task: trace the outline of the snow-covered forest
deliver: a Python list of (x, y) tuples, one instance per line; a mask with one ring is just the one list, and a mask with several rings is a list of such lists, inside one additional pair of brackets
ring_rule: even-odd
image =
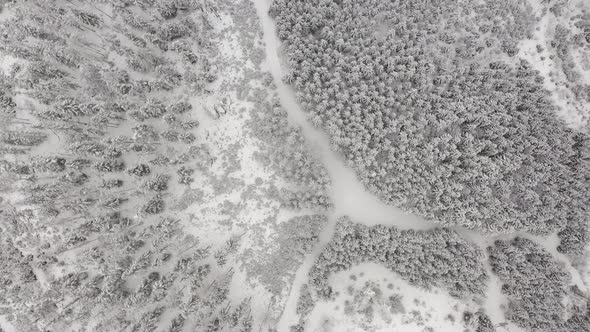
[(363, 331), (590, 332), (590, 1), (573, 0), (0, 0), (0, 332), (21, 331), (236, 331), (244, 332)]

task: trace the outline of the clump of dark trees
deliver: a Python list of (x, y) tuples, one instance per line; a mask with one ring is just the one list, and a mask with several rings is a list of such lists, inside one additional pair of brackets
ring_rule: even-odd
[[(518, 237), (508, 241), (497, 240), (493, 246), (488, 247), (489, 258), (492, 270), (500, 279), (502, 283), (501, 292), (506, 295), (509, 302), (505, 314), (506, 318), (528, 331), (541, 332), (573, 332), (590, 330), (590, 301), (587, 295), (580, 291), (575, 285), (571, 287), (571, 276), (564, 264), (558, 261), (547, 251), (529, 239)], [(569, 308), (565, 306), (566, 298), (570, 304)]]
[(589, 138), (587, 134), (569, 129), (555, 116), (555, 108), (542, 84), (543, 80), (527, 62), (516, 59), (518, 41), (531, 35), (535, 17), (525, 1), (465, 3), (443, 0), (439, 1), (275, 0), (269, 12), (275, 17), (279, 36), (285, 42), (290, 71), (285, 79), (296, 88), (300, 102), (309, 113), (313, 122), (326, 130), (343, 155), (354, 167), (366, 186), (389, 202), (445, 224), (459, 225), (485, 232), (528, 231), (542, 233), (558, 232), (563, 241), (559, 250), (579, 255), (588, 239), (587, 221), (590, 204), (590, 162), (587, 149)]
[(309, 286), (322, 298), (329, 298), (333, 295), (328, 280), (329, 275), (349, 268), (360, 263), (371, 262), (380, 264), (397, 273), (405, 280), (414, 285), (427, 288), (440, 287), (448, 290), (451, 295), (461, 297), (483, 295), (488, 277), (482, 262), (483, 254), (477, 245), (467, 241), (454, 231), (444, 228), (425, 231), (405, 230), (379, 225), (371, 227), (352, 222), (348, 217), (342, 217), (337, 224), (334, 236), (316, 259), (309, 275)]

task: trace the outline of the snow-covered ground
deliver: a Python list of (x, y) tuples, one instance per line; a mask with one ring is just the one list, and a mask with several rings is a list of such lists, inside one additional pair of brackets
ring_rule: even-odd
[[(202, 156), (209, 168), (201, 173), (189, 187), (170, 191), (173, 196), (187, 198), (187, 202), (178, 201), (173, 210), (184, 219), (184, 231), (200, 239), (204, 245), (218, 246), (232, 236), (241, 235), (239, 257), (230, 287), (230, 297), (236, 301), (251, 297), (254, 320), (259, 324), (255, 328), (274, 327), (281, 332), (289, 332), (289, 326), (297, 323), (296, 307), (301, 285), (307, 283), (308, 273), (321, 249), (332, 237), (336, 221), (343, 215), (367, 225), (383, 224), (403, 229), (426, 230), (438, 225), (384, 203), (375, 195), (367, 191), (354, 172), (337, 153), (331, 149), (328, 135), (312, 125), (296, 100), (294, 90), (282, 81), (286, 69), (274, 23), (267, 13), (271, 0), (253, 0), (262, 31), (248, 31), (237, 19), (241, 14), (224, 10), (213, 20), (216, 42), (219, 46), (218, 75), (220, 79), (209, 87), (213, 91), (209, 97), (191, 97), (194, 118), (201, 124), (196, 132), (197, 140), (207, 146), (207, 154)], [(270, 72), (276, 87), (269, 88), (268, 95), (277, 94), (292, 126), (300, 128), (313, 155), (325, 166), (331, 180), (329, 194), (334, 206), (327, 214), (328, 222), (321, 233), (319, 243), (312, 252), (307, 254), (295, 271), (277, 271), (277, 278), (283, 278), (287, 285), (278, 297), (270, 292), (251, 270), (258, 263), (257, 259), (277, 248), (277, 225), (309, 212), (282, 209), (277, 198), (259, 193), (269, 186), (289, 186), (276, 172), (265, 167), (255, 159), (256, 153), (264, 152), (264, 146), (248, 132), (247, 125), (257, 104), (240, 97), (233, 88), (245, 83), (250, 88), (262, 86), (262, 72)], [(366, 263), (332, 275), (329, 282), (338, 294), (336, 300), (317, 303), (307, 323), (306, 331), (429, 331), (460, 331), (464, 329), (463, 314), (483, 308), (500, 331), (521, 331), (516, 326), (505, 322), (502, 310), (507, 301), (500, 291), (500, 281), (491, 274), (486, 298), (479, 302), (455, 299), (440, 289), (427, 290), (411, 285), (383, 266)], [(536, 44), (548, 45), (546, 26), (553, 24), (550, 15), (544, 14), (538, 23), (540, 27), (533, 40), (523, 41), (520, 56), (530, 61), (546, 79), (546, 88), (558, 96), (561, 88), (549, 77), (555, 69), (552, 61), (540, 60)], [(556, 252), (557, 238), (553, 236), (534, 238), (556, 257), (564, 262), (574, 277), (573, 283), (585, 289), (582, 278), (563, 255)], [(582, 115), (563, 99), (554, 96), (563, 116), (574, 124), (582, 122)], [(496, 239), (503, 239), (509, 236), (486, 237), (458, 228), (460, 234), (479, 245), (483, 250)], [(59, 153), (59, 136), (50, 136), (41, 148), (49, 152)], [(7, 72), (13, 58), (0, 58), (0, 70)], [(259, 50), (266, 56), (259, 67), (252, 61)], [(388, 302), (392, 295), (405, 310), (392, 309)], [(371, 303), (374, 318), (369, 321), (363, 307)], [(0, 315), (0, 327), (12, 331), (9, 323)], [(215, 111), (221, 104), (225, 110), (220, 116)], [(232, 268), (227, 266), (215, 272), (223, 273)], [(76, 255), (73, 251), (67, 255), (73, 261)], [(244, 47), (244, 43), (252, 43), (253, 48)], [(135, 285), (139, 280), (131, 280), (128, 285)], [(19, 115), (33, 121), (24, 113)]]

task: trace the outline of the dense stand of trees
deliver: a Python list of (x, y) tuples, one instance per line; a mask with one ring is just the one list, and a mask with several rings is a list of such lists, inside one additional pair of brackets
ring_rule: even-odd
[[(527, 231), (545, 233), (567, 229), (578, 232), (583, 220), (587, 220), (590, 197), (588, 189), (588, 159), (581, 157), (581, 141), (587, 141), (587, 134), (568, 129), (558, 118), (540, 77), (527, 62), (516, 59), (518, 40), (532, 35), (534, 16), (526, 1), (460, 3), (448, 0), (432, 1), (383, 1), (329, 0), (297, 1), (275, 0), (270, 11), (276, 20), (279, 36), (285, 43), (290, 71), (285, 79), (296, 88), (300, 102), (309, 113), (313, 122), (326, 130), (343, 155), (355, 168), (367, 187), (389, 202), (417, 212), (430, 219), (487, 232)], [(580, 235), (569, 238), (588, 238)]]
[(500, 279), (502, 283), (501, 292), (507, 296), (509, 302), (505, 314), (506, 318), (528, 331), (541, 332), (573, 332), (590, 330), (590, 302), (587, 296), (572, 284), (570, 273), (563, 264), (559, 262), (548, 252), (539, 245), (530, 240), (518, 237), (508, 241), (496, 241), (493, 246), (487, 247), (492, 270)]
[(371, 227), (355, 223), (347, 217), (343, 217), (338, 222), (334, 236), (316, 259), (309, 275), (309, 287), (322, 298), (330, 298), (332, 294), (328, 279), (329, 275), (364, 262), (372, 262), (382, 264), (412, 284), (425, 288), (436, 287), (446, 288), (453, 296), (465, 297), (483, 294), (486, 288), (487, 275), (482, 262), (483, 254), (477, 245), (467, 241), (454, 231), (442, 228), (427, 231), (399, 230), (397, 228), (380, 225)]

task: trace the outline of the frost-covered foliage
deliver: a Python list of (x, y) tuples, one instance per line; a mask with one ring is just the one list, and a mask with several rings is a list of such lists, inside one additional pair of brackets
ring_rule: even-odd
[(328, 280), (330, 274), (347, 269), (362, 262), (371, 262), (382, 264), (412, 284), (426, 288), (437, 287), (446, 288), (453, 296), (483, 295), (488, 277), (482, 263), (483, 254), (476, 244), (468, 242), (457, 233), (448, 229), (435, 229), (427, 231), (402, 230), (382, 225), (370, 227), (356, 223), (344, 217), (337, 224), (335, 234), (317, 258), (309, 274), (311, 288), (321, 297), (330, 297), (332, 292)]
[[(528, 331), (539, 332), (570, 332), (590, 330), (590, 302), (587, 296), (576, 294), (570, 286), (571, 276), (564, 264), (558, 261), (548, 252), (539, 245), (526, 238), (518, 237), (508, 241), (497, 240), (493, 246), (488, 247), (489, 258), (493, 273), (497, 274), (502, 282), (502, 293), (506, 295), (509, 302), (505, 314), (506, 318)], [(565, 306), (566, 301), (570, 302), (569, 306)]]
[(541, 78), (528, 63), (510, 58), (517, 53), (517, 41), (532, 34), (534, 16), (526, 1), (387, 1), (329, 0), (297, 1), (275, 0), (270, 12), (276, 19), (279, 37), (285, 42), (291, 72), (284, 78), (298, 90), (298, 98), (315, 123), (323, 127), (344, 156), (355, 168), (368, 187), (389, 202), (417, 212), (429, 219), (488, 232), (523, 230), (537, 232), (560, 230), (574, 220), (586, 220), (590, 197), (587, 190), (588, 160), (579, 158), (575, 137), (580, 134), (566, 128), (556, 115)]

